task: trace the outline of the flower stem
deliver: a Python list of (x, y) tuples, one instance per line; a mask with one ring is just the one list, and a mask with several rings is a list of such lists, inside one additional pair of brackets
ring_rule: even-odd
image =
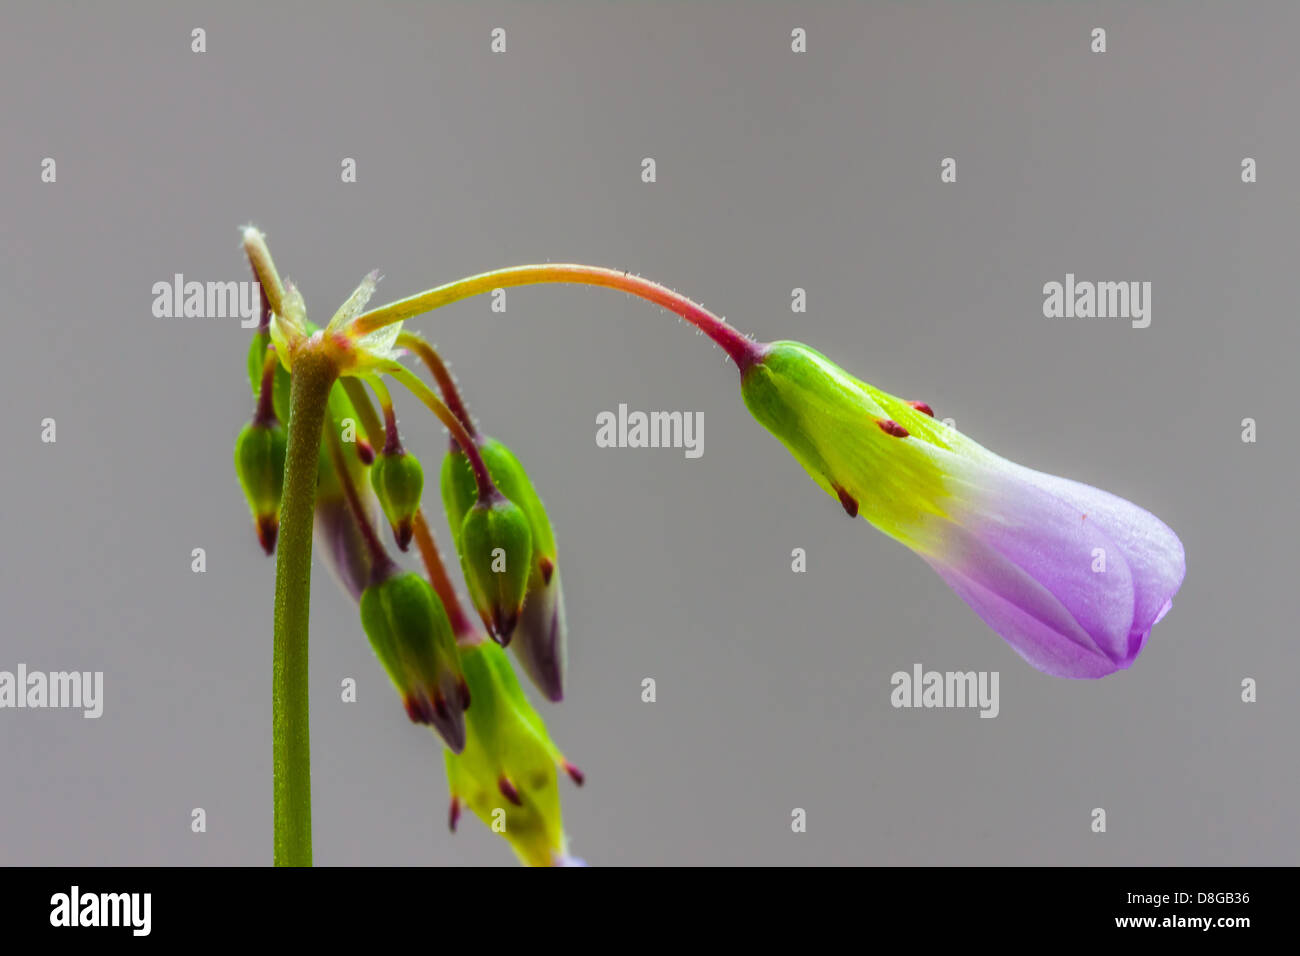
[(355, 321), (356, 334), (361, 335), (457, 301), (498, 288), (535, 284), (572, 283), (617, 289), (653, 302), (677, 314), (696, 326), (727, 352), (742, 374), (762, 356), (763, 346), (749, 339), (702, 306), (666, 287), (623, 271), (575, 264), (539, 264), (506, 268), (465, 278), (389, 304), (362, 314)]
[(465, 453), (473, 471), (481, 500), (487, 501), (499, 494), (473, 438), (462, 423), (440, 398), (417, 376), (399, 362), (382, 365), (382, 370), (407, 387), (439, 418)]
[(445, 403), (461, 422), (471, 436), (476, 436), (477, 432), (452, 375), (438, 351), (429, 343), (413, 333), (403, 332), (397, 338), (397, 346), (411, 350), (425, 363), (438, 385)]
[(253, 419), (254, 424), (263, 425), (274, 423), (277, 419), (274, 408), (273, 396), (275, 371), (279, 364), (274, 345), (268, 345), (264, 360), (258, 400)]
[(384, 435), (384, 427), (374, 409), (360, 379), (355, 377), (344, 377), (339, 380), (341, 386), (351, 401), (359, 418), (368, 443), (373, 447), (382, 447)]
[(317, 349), (303, 348), (295, 357), (291, 378), (290, 420), (277, 556), (274, 625), (273, 682), (274, 863), (278, 866), (308, 866), (312, 864), (308, 656), (308, 640), (313, 518), (321, 437), (329, 393), (337, 374), (334, 363)]
[(379, 376), (375, 375), (368, 375), (363, 378), (371, 387), (377, 396), (384, 419), (385, 440), (383, 450), (384, 455), (402, 454), (403, 448), (399, 434), (395, 410), (392, 400), (391, 395)]
[(422, 509), (415, 512), (413, 528), (414, 536), (431, 583), (447, 611), (453, 630), (458, 638), (472, 633), (474, 629), (465, 613), (443, 563)]

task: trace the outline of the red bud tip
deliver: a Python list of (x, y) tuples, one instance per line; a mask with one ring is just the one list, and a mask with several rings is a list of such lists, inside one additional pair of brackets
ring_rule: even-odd
[(278, 518), (273, 515), (259, 516), (256, 523), (258, 539), (265, 554), (269, 556), (274, 552), (278, 531)]
[(470, 691), (467, 683), (462, 677), (458, 684), (462, 710), (468, 710), (471, 702)]
[(859, 505), (856, 499), (851, 496), (845, 489), (838, 485), (833, 486), (846, 513), (852, 518), (856, 518), (859, 510)]
[(934, 413), (932, 407), (927, 403), (920, 401), (909, 401), (907, 404), (916, 410), (930, 417), (934, 417)]
[(430, 724), (433, 718), (433, 710), (426, 698), (409, 695), (404, 697), (404, 705), (409, 718), (413, 723)]
[(459, 800), (454, 795), (451, 799), (449, 814), (449, 828), (452, 833), (456, 831), (461, 811)]
[(539, 557), (539, 567), (545, 584), (549, 584), (553, 574), (555, 565), (551, 559), (545, 556)]
[(498, 785), (501, 792), (509, 801), (517, 806), (522, 806), (522, 800), (517, 790), (507, 777), (503, 776), (499, 778)]
[(374, 462), (375, 455), (373, 448), (365, 439), (358, 438), (355, 443), (357, 456), (361, 463), (368, 466)]
[(394, 535), (399, 549), (404, 552), (408, 551), (413, 535), (413, 518), (408, 517), (403, 519), (397, 524), (393, 526)]
[(880, 419), (875, 422), (881, 430), (894, 437), (903, 438), (909, 437), (909, 432), (896, 422), (890, 419)]
[(519, 617), (518, 611), (507, 613), (502, 612), (497, 607), (492, 610), (492, 617), (490, 633), (503, 648), (508, 646), (512, 635), (517, 625)]
[(582, 786), (585, 781), (585, 775), (576, 766), (566, 761), (563, 764), (563, 768), (577, 786)]

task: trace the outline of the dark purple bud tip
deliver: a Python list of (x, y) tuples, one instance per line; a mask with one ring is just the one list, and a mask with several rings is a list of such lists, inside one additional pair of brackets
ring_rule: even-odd
[(451, 799), (449, 814), (449, 828), (452, 833), (456, 832), (457, 827), (461, 811), (459, 800), (455, 795)]
[(859, 505), (856, 499), (851, 496), (846, 490), (837, 484), (833, 486), (846, 513), (853, 518), (857, 517), (859, 510)]
[(393, 530), (396, 542), (400, 550), (404, 552), (408, 551), (413, 535), (413, 517), (406, 517), (393, 526)]
[(428, 724), (434, 723), (434, 710), (427, 698), (415, 695), (406, 695), (404, 699), (404, 705), (409, 718), (413, 723)]
[(519, 619), (519, 611), (504, 612), (497, 608), (493, 608), (491, 634), (503, 648), (508, 646)]
[(574, 765), (566, 761), (563, 764), (563, 768), (577, 786), (582, 786), (585, 781), (585, 775)]
[(274, 552), (278, 531), (278, 518), (273, 515), (264, 515), (258, 517), (256, 524), (258, 539), (265, 554), (269, 556)]
[(462, 710), (468, 710), (471, 702), (470, 691), (467, 683), (464, 678), (461, 678), (458, 685)]
[(884, 432), (892, 436), (900, 438), (908, 438), (910, 433), (898, 423), (890, 419), (880, 419), (875, 422)]
[(365, 439), (356, 439), (356, 455), (363, 465), (370, 465), (374, 462), (375, 454), (373, 448)]
[(438, 718), (442, 721), (446, 721), (450, 718), (450, 713), (445, 699), (441, 693), (436, 693), (434, 699), (433, 704), (434, 710)]
[(934, 412), (931, 406), (927, 403), (920, 401), (909, 401), (908, 405), (914, 409), (930, 417), (934, 417)]
[(501, 792), (510, 802), (517, 806), (522, 806), (522, 800), (517, 790), (507, 777), (503, 776), (499, 778), (498, 785)]
[(549, 585), (555, 568), (554, 562), (546, 556), (539, 557), (539, 568), (543, 578), (544, 583)]

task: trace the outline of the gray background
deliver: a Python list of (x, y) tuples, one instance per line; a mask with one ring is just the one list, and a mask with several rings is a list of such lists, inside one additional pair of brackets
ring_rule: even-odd
[[(596, 864), (1297, 863), (1294, 369), (1300, 11), (1292, 4), (984, 5), (664, 4), (6, 4), (0, 31), (0, 288), (5, 306), (0, 668), (105, 670), (105, 715), (96, 722), (67, 711), (0, 711), (0, 863), (269, 863), (271, 847), (270, 634), (274, 564), (260, 555), (230, 461), (233, 437), (252, 409), (243, 366), (248, 335), (235, 320), (154, 319), (150, 286), (179, 272), (199, 281), (247, 278), (237, 227), (253, 220), (322, 322), (373, 266), (383, 269), (382, 301), (490, 267), (551, 259), (626, 267), (695, 297), (756, 337), (804, 339), (880, 388), (927, 401), (993, 450), (1031, 466), (1098, 484), (1152, 509), (1182, 536), (1188, 581), (1133, 669), (1095, 683), (1057, 680), (1032, 671), (911, 553), (843, 513), (747, 414), (722, 354), (669, 314), (618, 293), (562, 286), (511, 290), (504, 316), (479, 297), (413, 322), (447, 352), (484, 429), (513, 445), (541, 489), (558, 530), (571, 627), (570, 696), (542, 713), (588, 786), (561, 786), (574, 851)], [(510, 863), (508, 847), (471, 818), (449, 836), (441, 748), (406, 719), (344, 596), (321, 572), (312, 593), (312, 712), (316, 861), (321, 864)], [(1001, 671), (1001, 715), (891, 709), (889, 674), (912, 666)], [(1153, 282), (1153, 325), (1043, 319), (1041, 286), (1065, 277)], [(705, 455), (595, 447), (595, 414), (619, 406), (704, 412)], [(433, 418), (402, 399), (407, 444), (435, 464), (444, 442)], [(1108, 28), (1109, 53), (1089, 53), (1089, 29)], [(1260, 183), (1240, 183), (1241, 157), (1258, 159)], [(493, 26), (508, 29), (508, 54), (488, 53)], [(939, 184), (942, 157), (958, 158), (958, 183)], [(359, 183), (339, 183), (342, 157), (358, 159)], [(790, 313), (791, 287), (808, 289), (808, 314)], [(791, 27), (808, 29), (809, 52), (789, 52)], [(57, 158), (58, 184), (39, 182), (42, 157)], [(1246, 676), (1261, 681), (1258, 704), (1238, 699)], [(1258, 444), (1240, 442), (1244, 416), (1259, 419)], [(793, 547), (808, 549), (809, 573), (790, 573)], [(190, 53), (191, 27), (207, 29), (208, 53)], [(208, 833), (190, 833), (190, 808), (207, 810)], [(1095, 806), (1109, 811), (1109, 833), (1089, 832)], [(640, 183), (643, 156), (658, 160), (658, 183)], [(58, 444), (39, 443), (45, 416), (57, 418)], [(808, 833), (791, 833), (791, 808), (808, 810)], [(358, 703), (339, 701), (340, 680), (358, 680)], [(190, 572), (191, 548), (207, 549), (207, 573)], [(658, 680), (658, 703), (641, 703), (644, 676)]]

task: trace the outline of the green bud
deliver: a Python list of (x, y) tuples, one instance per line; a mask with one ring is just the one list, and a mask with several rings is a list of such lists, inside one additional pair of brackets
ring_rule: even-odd
[(521, 614), (531, 568), (532, 537), (527, 517), (521, 508), (498, 493), (491, 501), (478, 501), (468, 511), (461, 527), (458, 543), (463, 572), (471, 598), (487, 629), (503, 646), (508, 643)]
[[(559, 575), (555, 537), (544, 506), (522, 465), (510, 450), (496, 439), (481, 438), (478, 447), (490, 474), (501, 493), (521, 508), (527, 515), (532, 536), (532, 560), (522, 614), (511, 642), (520, 665), (539, 691), (550, 701), (562, 700), (567, 656), (567, 633), (563, 595)], [(441, 491), (449, 522), (456, 537), (466, 514), (479, 497), (473, 471), (465, 454), (457, 448), (444, 458), (441, 475)]]
[(450, 827), (455, 830), (463, 804), (487, 825), (505, 836), (522, 862), (536, 866), (573, 865), (576, 861), (569, 857), (562, 821), (556, 770), (563, 769), (580, 785), (584, 775), (567, 761), (548, 735), (544, 723), (526, 699), (504, 651), (486, 639), (475, 645), (460, 647), (461, 664), (475, 703), (466, 716), (466, 746), (460, 755), (445, 754), (451, 800)]
[(394, 565), (387, 576), (366, 588), (360, 600), (361, 622), (375, 653), (401, 695), (410, 720), (432, 726), (452, 751), (459, 753), (465, 746), (465, 723), (463, 713), (470, 705), (470, 693), (463, 676), (452, 629), (444, 606), (428, 582), (417, 574), (398, 571)]
[(234, 454), (235, 469), (253, 517), (261, 545), (268, 555), (273, 552), (277, 534), (284, 475), (287, 444), (286, 430), (276, 421), (263, 422), (251, 422), (245, 425), (237, 438)]
[[(548, 556), (554, 562), (556, 549), (553, 533), (544, 507), (524, 469), (512, 452), (502, 442), (483, 436), (478, 443), (478, 449), (491, 477), (501, 494), (522, 508), (528, 517), (536, 556)], [(472, 468), (463, 451), (458, 449), (448, 453), (443, 462), (440, 478), (444, 506), (453, 535), (457, 535), (467, 513), (479, 497)]]
[(420, 506), (424, 479), (421, 465), (417, 457), (403, 450), (393, 453), (385, 452), (376, 457), (370, 468), (371, 483), (382, 508), (392, 527), (399, 548), (406, 552), (412, 536), (414, 515)]

